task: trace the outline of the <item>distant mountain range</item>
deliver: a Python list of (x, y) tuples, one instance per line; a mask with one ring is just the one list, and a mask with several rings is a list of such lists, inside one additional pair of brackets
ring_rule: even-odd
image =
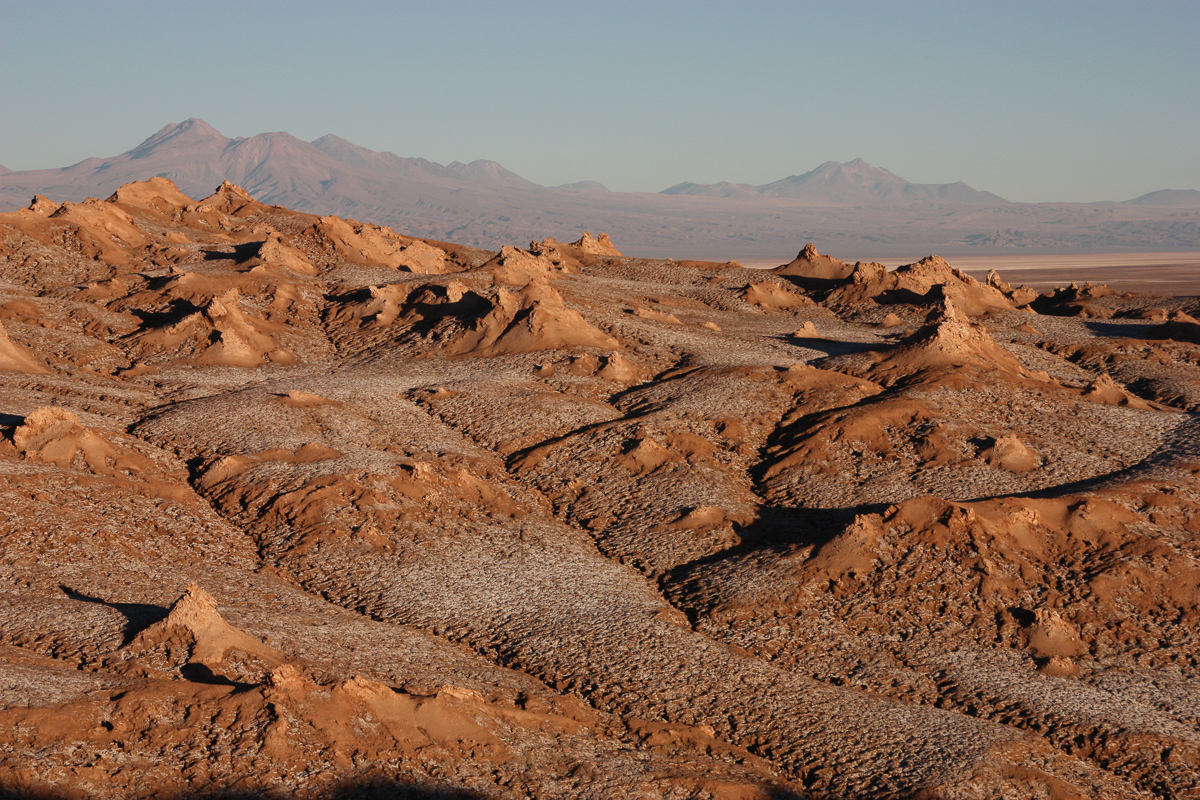
[(153, 176), (170, 178), (184, 193), (203, 197), (223, 180), (230, 180), (251, 192), (258, 199), (313, 210), (320, 198), (336, 199), (331, 207), (346, 203), (359, 207), (390, 201), (397, 189), (413, 182), (453, 190), (487, 185), (508, 188), (537, 188), (534, 184), (492, 162), (454, 163), (445, 166), (421, 159), (368, 150), (331, 134), (309, 144), (285, 132), (264, 133), (248, 138), (229, 139), (200, 119), (189, 119), (167, 126), (131, 150), (107, 159), (90, 158), (65, 168), (7, 173), (0, 185), (0, 196), (9, 206), (32, 191), (59, 199), (76, 201), (92, 195), (105, 195), (124, 183)]
[(763, 185), (682, 183), (658, 193), (612, 192), (593, 180), (552, 187), (539, 186), (491, 161), (438, 163), (366, 149), (332, 134), (308, 143), (282, 131), (229, 139), (199, 118), (168, 125), (130, 151), (108, 158), (91, 158), (61, 169), (13, 171), (0, 167), (0, 211), (25, 206), (36, 193), (64, 202), (107, 196), (123, 183), (161, 175), (193, 197), (204, 197), (225, 179), (243, 186), (258, 200), (301, 210), (387, 224), (414, 235), (492, 248), (549, 236), (574, 239), (585, 228), (610, 232), (619, 246), (635, 254), (717, 258), (785, 258), (810, 239), (826, 250), (859, 257), (939, 252), (1200, 249), (1200, 191), (1163, 189), (1123, 203), (1075, 204), (1021, 204), (960, 184), (915, 184), (859, 159), (844, 164), (830, 161), (809, 172)]
[(994, 194), (976, 190), (961, 182), (950, 184), (915, 184), (896, 176), (888, 170), (870, 165), (860, 158), (846, 163), (829, 161), (809, 172), (760, 186), (724, 182), (712, 185), (681, 183), (667, 189), (662, 193), (710, 196), (752, 198), (757, 197), (798, 199), (815, 205), (848, 206), (891, 205), (913, 202), (939, 202), (992, 205), (1009, 202)]

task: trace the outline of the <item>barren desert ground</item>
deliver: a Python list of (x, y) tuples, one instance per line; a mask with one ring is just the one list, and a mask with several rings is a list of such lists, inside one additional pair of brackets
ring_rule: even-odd
[(1075, 264), (995, 264), (930, 257), (895, 268), (842, 261), (810, 245), (776, 268), (625, 257), (604, 234), (485, 251), (259, 203), (232, 183), (197, 201), (158, 177), (79, 204), (40, 198), (0, 222), (0, 796), (47, 798), (449, 797), (454, 798), (1200, 798), (1200, 305), (1195, 256), (1130, 265), (1096, 260), (1074, 284)]
[[(987, 272), (996, 271), (1011, 280), (1045, 292), (1073, 282), (1104, 283), (1108, 288), (1122, 291), (1194, 296), (1200, 295), (1200, 252), (1132, 252), (1124, 253), (985, 255), (960, 255), (947, 258), (953, 265), (978, 280), (986, 280)], [(776, 259), (741, 259), (741, 265), (749, 268), (772, 269), (779, 265)], [(920, 256), (909, 258), (880, 258), (878, 262), (893, 268), (918, 260)]]
[(1106, 284), (1111, 289), (1129, 292), (1152, 292), (1176, 296), (1200, 296), (1200, 252), (1136, 252), (1115, 254), (989, 256), (964, 256), (953, 259), (954, 264), (967, 273), (982, 279), (990, 269), (1001, 272), (1011, 279), (1044, 291), (1075, 281), (1087, 281)]

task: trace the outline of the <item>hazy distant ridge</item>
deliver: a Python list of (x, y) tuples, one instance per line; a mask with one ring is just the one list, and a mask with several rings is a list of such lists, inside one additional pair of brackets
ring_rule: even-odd
[(916, 184), (899, 177), (885, 169), (873, 166), (860, 158), (846, 163), (828, 161), (811, 171), (759, 186), (724, 182), (713, 184), (682, 183), (664, 190), (663, 194), (682, 194), (699, 196), (751, 198), (755, 197), (786, 198), (805, 201), (815, 205), (840, 205), (853, 206), (879, 204), (898, 204), (914, 202), (938, 202), (993, 205), (1009, 203), (1002, 198), (990, 192), (976, 190), (962, 182), (950, 184)]
[(225, 179), (244, 187), (258, 200), (318, 214), (333, 214), (392, 226), (412, 235), (492, 248), (550, 235), (569, 242), (586, 230), (609, 232), (626, 253), (724, 259), (790, 258), (805, 242), (860, 256), (922, 255), (931, 253), (1200, 250), (1200, 191), (1163, 189), (1123, 203), (1013, 203), (961, 183), (918, 185), (860, 159), (843, 164), (828, 161), (811, 171), (763, 185), (682, 183), (659, 193), (611, 192), (600, 183), (585, 180), (556, 187), (542, 187), (490, 160), (446, 164), (370, 150), (331, 134), (309, 143), (282, 131), (229, 139), (200, 119), (168, 125), (127, 152), (108, 158), (90, 158), (65, 168), (11, 172), (0, 168), (0, 211), (26, 206), (35, 193), (70, 202), (110, 195), (119, 185), (156, 176), (167, 177), (193, 198), (206, 196)]
[(1127, 204), (1138, 205), (1200, 208), (1200, 190), (1185, 190), (1165, 189), (1145, 194), (1126, 202)]

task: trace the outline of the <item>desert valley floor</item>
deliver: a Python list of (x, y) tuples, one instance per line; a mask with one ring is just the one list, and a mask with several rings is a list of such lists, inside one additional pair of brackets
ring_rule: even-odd
[(199, 202), (158, 178), (76, 205), (42, 198), (0, 220), (0, 795), (41, 798), (325, 797), (576, 798), (1198, 798), (1200, 787), (1200, 301), (1078, 284), (1040, 293), (993, 276), (979, 282), (935, 256), (897, 269), (841, 262), (810, 247), (780, 269), (623, 257), (606, 235), (485, 251), (408, 237), (384, 228), (263, 205), (229, 183)]

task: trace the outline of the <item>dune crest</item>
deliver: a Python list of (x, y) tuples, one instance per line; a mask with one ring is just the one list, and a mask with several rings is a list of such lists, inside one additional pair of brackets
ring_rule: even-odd
[[(283, 654), (228, 624), (217, 611), (217, 601), (194, 581), (172, 605), (166, 618), (139, 633), (125, 649), (130, 653), (137, 653), (144, 660), (150, 650), (165, 651), (164, 658), (185, 659), (179, 668), (199, 666), (225, 678), (260, 682), (285, 660)], [(232, 674), (222, 674), (223, 668), (228, 668)], [(227, 660), (241, 662), (227, 664)]]
[(307, 233), (318, 240), (348, 262), (427, 274), (440, 274), (448, 271), (446, 253), (440, 249), (423, 242), (398, 236), (390, 228), (344, 220), (338, 217), (329, 216), (318, 219)]
[(17, 452), (27, 459), (64, 468), (82, 468), (98, 474), (138, 473), (150, 469), (150, 463), (139, 454), (115, 445), (98, 432), (82, 425), (74, 412), (61, 407), (43, 406), (30, 413), (12, 433), (11, 440)]
[(533, 243), (529, 252), (510, 246), (503, 247), (500, 252), (480, 269), (489, 272), (497, 282), (509, 285), (524, 286), (539, 279), (547, 280), (561, 274), (572, 274), (578, 272), (578, 268), (560, 257), (557, 262), (549, 253), (558, 254), (557, 248), (536, 247), (541, 243)]
[(875, 363), (865, 370), (866, 377), (882, 382), (893, 383), (898, 380), (931, 373), (960, 373), (964, 370), (971, 370), (977, 373), (990, 372), (1016, 379), (1025, 379), (1050, 383), (1049, 375), (1030, 371), (1006, 349), (995, 341), (980, 324), (973, 322), (959, 307), (957, 299), (944, 296), (938, 308), (931, 312), (923, 326), (888, 349), (877, 351)]
[(830, 256), (820, 254), (813, 243), (808, 243), (793, 261), (772, 270), (775, 274), (794, 277), (810, 281), (819, 286), (824, 282), (834, 282), (849, 279), (854, 272), (855, 267)]
[(596, 238), (589, 232), (585, 231), (579, 240), (575, 241), (571, 245), (586, 253), (596, 255), (620, 257), (623, 255), (615, 246), (607, 233), (600, 233)]
[(120, 186), (106, 201), (122, 207), (148, 211), (167, 220), (174, 219), (177, 213), (195, 204), (194, 200), (183, 193), (170, 180), (160, 177), (155, 177), (147, 180)]
[(290, 364), (295, 358), (294, 354), (278, 346), (271, 334), (272, 326), (263, 319), (247, 315), (240, 309), (238, 289), (232, 288), (219, 298), (213, 297), (196, 310), (178, 315), (158, 325), (148, 325), (129, 339), (140, 352), (147, 354), (155, 352), (164, 354), (168, 360), (195, 359), (196, 363), (254, 368), (268, 361)]
[(226, 180), (210, 195), (188, 206), (186, 210), (197, 215), (215, 212), (232, 217), (245, 217), (258, 215), (265, 211), (267, 206), (253, 199), (245, 189)]
[(472, 330), (464, 334), (450, 346), (449, 353), (494, 356), (575, 347), (620, 348), (618, 340), (589, 324), (578, 311), (566, 307), (562, 297), (544, 278), (526, 284), (518, 295), (499, 288), (491, 302), (493, 307), (476, 322)]

